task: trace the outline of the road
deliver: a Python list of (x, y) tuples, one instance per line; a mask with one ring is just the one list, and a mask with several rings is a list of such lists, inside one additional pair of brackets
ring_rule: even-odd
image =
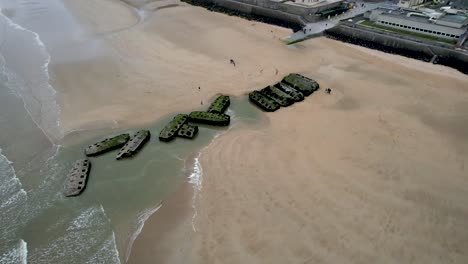
[[(351, 18), (364, 13), (369, 10), (371, 10), (384, 5), (388, 5), (388, 2), (374, 3), (365, 3), (362, 1), (356, 1), (355, 7), (342, 14), (331, 17), (331, 18), (320, 21), (319, 22), (307, 23), (303, 30), (297, 32), (291, 35), (284, 39), (285, 41), (290, 42), (298, 41), (299, 40), (312, 37), (322, 32), (327, 29), (331, 28), (335, 26), (342, 20), (346, 19)], [(364, 3), (364, 6), (361, 5)]]

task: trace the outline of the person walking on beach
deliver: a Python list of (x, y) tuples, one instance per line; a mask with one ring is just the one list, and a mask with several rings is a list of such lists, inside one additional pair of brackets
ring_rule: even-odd
[(201, 89), (199, 85), (198, 89), (200, 92)]
[(230, 63), (235, 67), (236, 65), (235, 61), (232, 59), (230, 59)]

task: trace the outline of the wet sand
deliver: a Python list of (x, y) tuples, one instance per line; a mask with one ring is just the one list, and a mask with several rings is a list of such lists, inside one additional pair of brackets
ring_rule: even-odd
[[(130, 263), (141, 263), (415, 263), (444, 262), (463, 263), (467, 262), (468, 232), (467, 181), (465, 167), (468, 157), (468, 77), (450, 68), (365, 49), (323, 38), (312, 39), (294, 46), (285, 46), (279, 39), (289, 34), (289, 30), (208, 11), (173, 1), (160, 1), (150, 6), (180, 5), (147, 13), (141, 23), (134, 25), (136, 14), (118, 9), (119, 16), (112, 16), (116, 1), (89, 0), (81, 2), (67, 0), (68, 6), (85, 25), (103, 24), (90, 38), (97, 39), (106, 51), (92, 59), (53, 65), (61, 95), (62, 123), (66, 132), (89, 126), (99, 126), (104, 122), (114, 122), (120, 126), (138, 125), (157, 120), (168, 113), (193, 109), (217, 93), (240, 95), (276, 82), (289, 72), (298, 72), (317, 80), (323, 88), (332, 87), (332, 95), (327, 95), (321, 90), (301, 103), (266, 115), (269, 121), (263, 128), (233, 130), (216, 139), (203, 153), (201, 160), (203, 168), (203, 188), (196, 202), (195, 233), (191, 224), (193, 210), (186, 203), (192, 196), (187, 186), (163, 204), (162, 208), (148, 221), (135, 242)], [(235, 68), (228, 62), (231, 57), (238, 63)], [(109, 27), (119, 18), (118, 27)], [(100, 16), (85, 11), (91, 8)]]

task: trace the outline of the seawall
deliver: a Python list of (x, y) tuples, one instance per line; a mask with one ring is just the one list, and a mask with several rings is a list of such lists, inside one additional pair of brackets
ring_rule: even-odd
[(276, 10), (252, 4), (250, 2), (255, 3), (251, 0), (247, 3), (233, 0), (180, 0), (192, 5), (203, 7), (211, 11), (213, 11), (241, 17), (245, 18), (249, 20), (253, 20), (284, 27), (290, 28), (295, 32), (301, 30), (306, 22), (298, 15), (285, 12), (281, 10)]
[(337, 26), (325, 31), (325, 36), (331, 38), (358, 45), (380, 50), (385, 52), (397, 54), (425, 61), (452, 67), (468, 75), (468, 53), (456, 50), (449, 44), (405, 36), (378, 29), (369, 29), (366, 27), (349, 23), (342, 23)]
[(316, 14), (321, 11), (327, 10), (341, 5), (340, 2), (316, 6), (311, 6), (281, 2), (277, 2), (266, 0), (190, 0), (186, 2), (196, 5), (215, 5), (243, 13), (270, 17), (271, 18), (280, 19), (291, 22), (298, 22), (302, 23), (309, 22), (314, 22), (320, 19)]

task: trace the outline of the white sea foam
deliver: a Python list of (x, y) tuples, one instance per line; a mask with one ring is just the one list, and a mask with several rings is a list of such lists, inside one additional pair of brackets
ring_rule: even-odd
[(201, 164), (200, 159), (204, 150), (210, 147), (217, 138), (227, 132), (233, 128), (230, 128), (225, 131), (216, 135), (208, 145), (199, 151), (197, 155), (194, 159), (194, 161), (191, 174), (188, 176), (189, 181), (193, 186), (194, 191), (192, 199), (192, 207), (194, 211), (192, 218), (192, 228), (194, 232), (196, 232), (195, 221), (198, 213), (196, 204), (198, 200), (199, 195), (201, 195), (202, 186), (203, 180), (203, 168)]
[(226, 112), (226, 114), (227, 114), (229, 115), (231, 120), (233, 120), (237, 117), (235, 111), (229, 108), (228, 108)]
[(192, 183), (197, 190), (200, 191), (202, 187), (203, 173), (203, 169), (199, 160), (201, 155), (201, 150), (196, 158), (195, 156), (194, 163), (192, 170), (193, 170), (189, 177), (189, 183)]
[(141, 232), (143, 228), (145, 223), (149, 218), (152, 215), (162, 207), (162, 203), (161, 202), (158, 206), (144, 210), (137, 218), (136, 221), (136, 229), (130, 237), (126, 253), (126, 262), (129, 259), (133, 245), (134, 242)]
[[(0, 8), (0, 23), (5, 25), (0, 38), (2, 44), (0, 48), (0, 55), (5, 63), (2, 69), (7, 78), (7, 86), (18, 96), (22, 99), (25, 108), (33, 121), (43, 132), (49, 139), (53, 143), (64, 136), (60, 126), (60, 109), (56, 101), (56, 92), (49, 82), (50, 78), (48, 70), (51, 58), (44, 44), (37, 33), (23, 27), (1, 13)], [(20, 66), (16, 66), (16, 71), (9, 67), (9, 63), (17, 62), (18, 56), (11, 57), (11, 62), (6, 56), (23, 52), (22, 50), (17, 50), (17, 43), (25, 42), (24, 37), (31, 38), (35, 41), (31, 43), (22, 43), (21, 47), (29, 45), (28, 48), (37, 50), (37, 56), (41, 56), (42, 64), (37, 67), (37, 72), (32, 73), (30, 69), (21, 72), (24, 67)], [(33, 79), (29, 78), (33, 75)]]
[(119, 254), (117, 250), (115, 236), (110, 224), (110, 220), (106, 215), (103, 207), (103, 205), (86, 208), (73, 218), (68, 220), (64, 232), (59, 232), (57, 236), (47, 243), (31, 250), (31, 254), (30, 258), (33, 263), (64, 263), (64, 258), (69, 259), (87, 259), (86, 263), (120, 263)]
[(22, 184), (16, 175), (15, 170), (11, 163), (6, 156), (2, 154), (2, 150), (0, 148), (0, 212), (0, 232), (2, 235), (2, 240), (7, 241), (14, 239), (14, 234), (24, 205), (28, 198), (26, 191), (22, 188)]
[(85, 262), (88, 264), (92, 264), (101, 263), (105, 264), (109, 263), (114, 264), (119, 264), (121, 263), (116, 245), (116, 241), (114, 232), (112, 232), (112, 235), (105, 241), (100, 249), (92, 256)]
[(27, 255), (28, 253), (27, 248), (27, 244), (24, 240), (20, 240), (14, 247), (6, 251), (4, 254), (0, 255), (0, 263), (5, 264), (27, 264)]

